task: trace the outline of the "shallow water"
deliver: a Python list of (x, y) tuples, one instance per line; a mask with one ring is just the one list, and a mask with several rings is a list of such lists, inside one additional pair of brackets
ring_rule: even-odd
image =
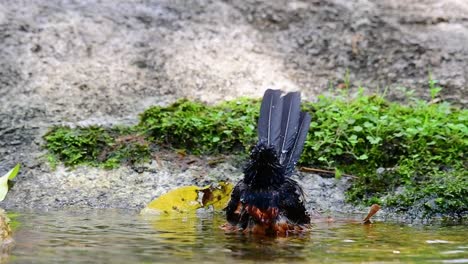
[(379, 222), (366, 226), (347, 220), (338, 220), (334, 223), (317, 223), (311, 232), (300, 237), (280, 238), (264, 238), (225, 233), (218, 227), (225, 222), (222, 214), (205, 213), (190, 217), (171, 218), (159, 216), (140, 216), (134, 212), (111, 210), (101, 210), (85, 211), (87, 210), (34, 213), (21, 213), (12, 216), (16, 243), (9, 257), (10, 263), (149, 263), (157, 262), (168, 263), (251, 263), (255, 262), (296, 263), (358, 263), (362, 262), (379, 263), (391, 262), (418, 263), (422, 262), (441, 263), (468, 263), (468, 226), (412, 226)]

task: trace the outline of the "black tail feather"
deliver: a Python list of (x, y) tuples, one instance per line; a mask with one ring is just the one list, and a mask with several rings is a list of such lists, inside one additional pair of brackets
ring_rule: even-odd
[(311, 116), (307, 113), (305, 112), (301, 112), (300, 115), (298, 132), (294, 142), (293, 146), (289, 151), (289, 158), (287, 161), (286, 166), (286, 170), (287, 174), (291, 173), (293, 171), (296, 164), (300, 157), (301, 153), (302, 153), (305, 141), (309, 128), (311, 120)]
[(281, 123), (281, 139), (278, 151), (278, 154), (280, 159), (280, 163), (283, 164), (286, 159), (288, 158), (289, 152), (292, 149), (296, 139), (299, 126), (300, 112), (300, 92), (292, 92), (285, 95), (283, 101), (283, 107)]
[(283, 99), (281, 96), (281, 91), (268, 89), (265, 93), (262, 102), (260, 110), (260, 115), (258, 123), (258, 129), (259, 141), (269, 146), (277, 146), (280, 140), (281, 126), (281, 116), (283, 103)]
[(309, 114), (300, 111), (300, 92), (294, 92), (288, 93), (284, 96), (281, 96), (282, 91), (269, 89), (265, 93), (262, 101), (258, 125), (259, 141), (252, 152), (250, 161), (244, 172), (249, 182), (258, 182), (260, 186), (266, 183), (275, 184), (281, 183), (285, 177), (292, 173), (297, 162), (301, 154), (309, 127), (311, 119)]

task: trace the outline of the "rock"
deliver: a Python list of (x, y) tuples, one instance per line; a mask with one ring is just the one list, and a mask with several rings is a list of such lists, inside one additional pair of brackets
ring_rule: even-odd
[(5, 263), (9, 261), (11, 250), (12, 250), (14, 245), (14, 241), (12, 237), (12, 232), (10, 226), (10, 220), (7, 215), (5, 211), (1, 208), (0, 209), (0, 263)]
[(9, 243), (10, 243), (12, 239), (11, 235), (12, 235), (11, 229), (9, 224), (10, 220), (3, 209), (0, 208), (0, 244)]

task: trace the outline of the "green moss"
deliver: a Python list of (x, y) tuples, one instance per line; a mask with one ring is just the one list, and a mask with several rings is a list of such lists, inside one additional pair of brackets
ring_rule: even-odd
[(51, 155), (49, 158), (50, 161), (55, 161), (59, 160), (64, 162), (65, 165), (71, 166), (83, 163), (97, 163), (100, 153), (111, 144), (113, 140), (108, 131), (103, 128), (95, 126), (85, 128), (78, 128), (74, 129), (66, 127), (55, 127), (48, 132), (44, 137), (46, 143), (46, 147)]
[(402, 185), (402, 191), (397, 194), (390, 194), (385, 200), (385, 204), (396, 208), (405, 211), (413, 207), (420, 207), (424, 208), (425, 214), (431, 216), (435, 214), (441, 214), (452, 217), (461, 218), (468, 213), (468, 176), (463, 169), (453, 171), (430, 174), (426, 176), (424, 180), (410, 184)]
[[(468, 190), (467, 182), (452, 175), (464, 175), (466, 179), (468, 130), (466, 125), (468, 118), (468, 111), (452, 108), (447, 104), (431, 104), (417, 100), (409, 105), (388, 102), (377, 96), (365, 96), (361, 94), (355, 99), (350, 100), (320, 97), (318, 103), (309, 103), (304, 107), (314, 115), (301, 163), (315, 166), (332, 168), (336, 167), (346, 173), (358, 176), (348, 194), (349, 201), (363, 201), (367, 203), (386, 202), (381, 199), (387, 192), (393, 192), (400, 186), (407, 187), (404, 196), (423, 201), (430, 193), (440, 205), (435, 211), (428, 207), (428, 211), (447, 212), (454, 212), (457, 205), (459, 211), (468, 212), (467, 202), (454, 204), (453, 200), (460, 201), (459, 190), (443, 187), (444, 192), (434, 192), (434, 187), (441, 181), (436, 179), (444, 178), (447, 185), (440, 186), (457, 186)], [(417, 201), (411, 200), (403, 209)], [(394, 199), (389, 199), (389, 204), (396, 204)]]
[(201, 103), (188, 101), (184, 99), (179, 101), (168, 107), (152, 107), (140, 115), (140, 120), (139, 129), (148, 135), (151, 141), (181, 149), (185, 149), (196, 154), (208, 154), (217, 153), (235, 150), (241, 150), (249, 147), (255, 142), (256, 130), (255, 123), (258, 118), (259, 101), (242, 98), (237, 100), (223, 103), (215, 106), (208, 106)]
[[(300, 164), (327, 169), (336, 169), (340, 172), (357, 176), (347, 194), (349, 200), (367, 203), (377, 202), (403, 210), (413, 206), (422, 205), (429, 214), (437, 213), (461, 215), (468, 212), (467, 194), (468, 186), (466, 173), (468, 146), (468, 111), (452, 107), (445, 103), (433, 104), (419, 100), (413, 100), (407, 104), (392, 103), (379, 96), (366, 96), (361, 92), (354, 98), (348, 96), (334, 97), (319, 96), (317, 102), (305, 102), (302, 107), (312, 114), (312, 122)], [(54, 162), (62, 161), (66, 165), (86, 164), (114, 168), (122, 164), (146, 161), (155, 146), (180, 149), (195, 154), (236, 153), (245, 154), (256, 140), (256, 121), (258, 117), (259, 101), (244, 98), (211, 106), (182, 99), (167, 107), (152, 107), (141, 114), (139, 124), (133, 127), (110, 128), (94, 127), (80, 128), (54, 127), (45, 137), (50, 160)]]
[(49, 153), (48, 160), (54, 168), (60, 160), (67, 166), (75, 166), (80, 164), (84, 164), (94, 166), (101, 166), (107, 168), (114, 168), (123, 163), (131, 164), (148, 160), (150, 156), (149, 144), (141, 137), (136, 136), (134, 130), (127, 128), (116, 128), (112, 129), (95, 126), (74, 128), (58, 126), (51, 129), (44, 137), (46, 143), (45, 146)]

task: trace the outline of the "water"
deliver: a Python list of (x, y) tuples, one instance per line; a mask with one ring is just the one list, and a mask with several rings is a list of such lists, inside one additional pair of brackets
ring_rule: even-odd
[(218, 227), (225, 222), (222, 214), (205, 213), (197, 216), (173, 218), (153, 216), (140, 216), (134, 212), (112, 210), (72, 211), (33, 213), (21, 213), (13, 217), (15, 247), (9, 254), (9, 263), (191, 263), (256, 263), (260, 262), (277, 263), (384, 263), (393, 262), (468, 263), (468, 226), (411, 226), (399, 224), (381, 223), (365, 226), (346, 219), (331, 224), (323, 223), (316, 224), (312, 232), (301, 237), (283, 238), (265, 238), (223, 233)]

